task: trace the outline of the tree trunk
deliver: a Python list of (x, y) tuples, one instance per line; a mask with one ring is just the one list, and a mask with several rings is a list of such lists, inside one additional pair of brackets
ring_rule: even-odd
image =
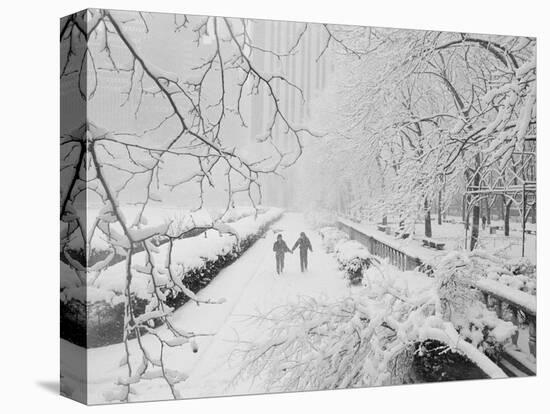
[(433, 237), (432, 236), (432, 232), (431, 219), (430, 209), (428, 207), (428, 201), (426, 198), (424, 202), (425, 216), (425, 236), (429, 238)]
[(486, 199), (486, 203), (487, 219), (487, 225), (490, 225), (491, 223), (491, 207), (488, 199)]
[[(479, 236), (480, 209), (481, 201), (477, 201), (473, 208), (472, 215), (472, 225), (470, 245), (470, 250), (474, 250), (478, 242)], [(481, 177), (478, 169), (474, 175), (473, 184), (474, 188), (479, 189)], [(480, 156), (478, 153), (476, 156), (476, 165), (479, 165), (480, 161)]]
[(382, 225), (387, 225), (387, 217), (385, 214), (382, 218)]
[(536, 224), (536, 204), (532, 206), (531, 213), (531, 222), (532, 224)]
[(438, 225), (442, 225), (442, 209), (441, 205), (442, 201), (442, 192), (443, 191), (439, 190), (438, 195)]
[(509, 236), (510, 230), (510, 213), (512, 202), (511, 200), (506, 203), (505, 209), (504, 224), (504, 234), (505, 236)]
[(469, 196), (465, 196), (467, 197), (463, 197), (462, 206), (462, 220), (465, 226), (466, 230), (469, 230), (469, 217), (467, 213), (468, 206), (469, 200)]
[(470, 246), (470, 250), (472, 250), (476, 247), (479, 237), (479, 230), (480, 212), (480, 208), (479, 204), (477, 204), (473, 207), (472, 214), (472, 226)]

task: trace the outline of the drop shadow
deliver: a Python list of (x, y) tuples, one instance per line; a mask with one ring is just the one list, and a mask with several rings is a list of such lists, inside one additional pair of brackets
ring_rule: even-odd
[(51, 393), (58, 395), (60, 394), (60, 386), (59, 381), (37, 381), (36, 384), (43, 389)]

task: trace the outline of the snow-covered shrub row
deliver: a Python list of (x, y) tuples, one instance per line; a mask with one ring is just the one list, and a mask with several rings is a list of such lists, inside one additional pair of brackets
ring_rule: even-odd
[(335, 248), (336, 244), (343, 240), (349, 239), (349, 236), (344, 232), (336, 228), (337, 227), (328, 226), (327, 227), (323, 227), (318, 231), (321, 236), (322, 240), (322, 244), (324, 248), (327, 253), (333, 253)]
[(373, 255), (371, 255), (367, 248), (357, 241), (343, 239), (335, 245), (335, 256), (339, 266), (339, 268), (345, 272), (347, 278), (351, 284), (360, 284), (363, 279), (363, 272), (370, 267), (375, 259)]
[[(413, 371), (422, 365), (424, 371), (439, 369), (443, 378), (446, 373), (445, 368), (436, 367), (442, 359), (433, 360), (434, 353), (425, 353), (428, 344), (439, 344), (437, 356), (445, 352), (453, 365), (457, 360), (453, 354), (478, 367), (483, 377), (498, 378), (507, 376), (490, 358), (499, 359), (495, 352), (510, 340), (516, 329), (511, 323), (499, 319), (478, 300), (469, 278), (463, 279), (472, 269), (468, 263), (460, 271), (448, 272), (446, 266), (434, 268), (434, 278), (418, 272), (402, 272), (389, 265), (382, 263), (364, 272), (369, 281), (368, 287), (353, 291), (351, 296), (337, 300), (302, 298), (296, 302), (273, 310), (267, 315), (259, 315), (257, 320), (271, 325), (266, 331), (266, 335), (248, 346), (240, 373), (243, 378), (260, 377), (271, 391), (328, 389), (399, 384), (422, 379), (422, 375)], [(465, 254), (462, 258), (465, 264), (469, 259)], [(419, 359), (424, 363), (414, 364)]]
[(517, 275), (511, 274), (499, 274), (495, 272), (487, 274), (487, 278), (494, 280), (504, 285), (517, 290), (528, 293), (532, 295), (536, 295), (536, 277), (519, 274)]
[(476, 249), (465, 258), (461, 255), (452, 253), (442, 258), (439, 265), (446, 265), (450, 270), (467, 264), (474, 274), (479, 278), (492, 280), (506, 287), (533, 295), (536, 295), (536, 268), (527, 258), (511, 259), (506, 256), (497, 254), (480, 249)]
[[(197, 236), (173, 241), (170, 257), (170, 270), (166, 262), (169, 247), (167, 243), (159, 244), (153, 254), (156, 267), (154, 284), (148, 268), (148, 260), (146, 252), (142, 251), (133, 255), (133, 275), (130, 287), (135, 311), (139, 314), (145, 311), (155, 285), (165, 292), (167, 305), (176, 308), (187, 302), (192, 295), (204, 287), (225, 267), (234, 261), (260, 237), (262, 236), (270, 225), (281, 217), (283, 210), (272, 208), (257, 216), (248, 216), (230, 224), (234, 234), (222, 233), (216, 230), (209, 230)], [(125, 260), (103, 270), (97, 275), (88, 275), (87, 286), (78, 278), (79, 273), (64, 263), (61, 263), (61, 303), (67, 324), (81, 324), (85, 332), (87, 313), (88, 346), (98, 346), (119, 341), (122, 337), (123, 315), (126, 283)], [(177, 281), (186, 293), (182, 294), (182, 289), (174, 289), (171, 277), (175, 277)], [(69, 330), (62, 327), (62, 333)], [(65, 338), (74, 341), (74, 337)]]
[(257, 214), (262, 214), (266, 211), (263, 209), (256, 209), (252, 207), (233, 207), (226, 212), (221, 215), (222, 220), (227, 223), (232, 223), (249, 216), (253, 216)]
[[(140, 224), (152, 228), (163, 225), (168, 222), (172, 222), (172, 228), (176, 223), (181, 229), (186, 226), (191, 227), (209, 224), (213, 221), (218, 221), (226, 223), (233, 223), (247, 217), (264, 214), (268, 211), (262, 207), (255, 208), (247, 206), (235, 206), (228, 210), (210, 211), (204, 209), (192, 212), (185, 210), (167, 207), (149, 207)], [(87, 234), (93, 234), (88, 246), (84, 248), (82, 239), (75, 234), (66, 244), (67, 251), (71, 256), (82, 264), (86, 263), (90, 265), (105, 258), (110, 248), (109, 240), (104, 234), (92, 227), (97, 225), (97, 219), (112, 219), (104, 208), (90, 208), (87, 213)], [(124, 206), (122, 209), (127, 220), (133, 223), (140, 208), (133, 206)], [(118, 222), (111, 222), (110, 226), (113, 231), (121, 234), (122, 230)], [(124, 256), (119, 256), (118, 261), (123, 260)], [(67, 262), (66, 258), (62, 255), (62, 261)], [(61, 222), (61, 225), (66, 227), (67, 223)], [(85, 259), (86, 249), (89, 257)]]
[(455, 251), (449, 253), (440, 259), (434, 268), (434, 274), (438, 295), (441, 299), (441, 309), (447, 319), (451, 320), (461, 335), (474, 345), (483, 349), (485, 353), (497, 360), (502, 352), (502, 346), (517, 330), (513, 323), (504, 321), (498, 317), (494, 311), (490, 310), (479, 300), (479, 296), (474, 287), (479, 285), (478, 281), (486, 279), (487, 263), (494, 263), (495, 258), (481, 251), (466, 252), (462, 251)]
[(517, 328), (510, 322), (506, 322), (500, 319), (494, 311), (490, 311), (486, 307), (479, 303), (475, 303), (469, 307), (468, 311), (453, 318), (453, 324), (462, 337), (463, 337), (474, 346), (482, 351), (494, 361), (498, 361), (501, 356), (508, 339), (516, 332)]
[[(187, 238), (175, 241), (171, 254), (173, 270), (179, 271), (184, 275), (194, 270), (203, 268), (207, 262), (211, 262), (229, 253), (237, 253), (248, 244), (251, 238), (262, 233), (268, 225), (280, 217), (283, 212), (279, 209), (271, 209), (255, 218), (251, 215), (234, 223), (230, 226), (239, 234), (240, 242), (232, 234), (222, 234), (215, 230), (209, 230), (196, 237)], [(102, 300), (110, 302), (113, 298), (112, 294), (119, 295), (123, 294), (125, 287), (125, 262), (120, 262), (106, 269), (92, 281), (88, 280), (88, 298), (88, 302), (92, 302)], [(145, 252), (141, 252), (134, 255), (133, 261), (135, 268), (131, 289), (133, 294), (141, 298), (147, 298), (151, 283), (149, 274), (141, 271), (140, 262), (145, 266)], [(80, 299), (82, 294), (75, 291), (73, 296), (73, 288), (77, 288), (80, 284), (75, 272), (68, 266), (62, 264), (61, 280), (62, 300), (75, 299)], [(165, 243), (158, 247), (158, 257), (166, 256), (168, 247)]]

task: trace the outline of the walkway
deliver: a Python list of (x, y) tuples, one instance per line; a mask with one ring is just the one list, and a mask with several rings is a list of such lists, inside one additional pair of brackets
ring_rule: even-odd
[[(214, 299), (224, 297), (227, 301), (220, 305), (197, 305), (190, 301), (175, 312), (174, 319), (176, 326), (199, 333), (209, 333), (213, 335), (197, 338), (199, 351), (193, 354), (187, 345), (167, 352), (168, 367), (188, 373), (189, 379), (177, 387), (183, 398), (245, 393), (262, 391), (248, 388), (248, 384), (240, 384), (237, 388), (227, 386), (237, 369), (230, 357), (238, 345), (238, 341), (257, 337), (262, 334), (261, 327), (250, 323), (250, 316), (294, 300), (300, 296), (317, 296), (336, 297), (349, 294), (350, 289), (338, 270), (334, 257), (327, 254), (322, 250), (320, 237), (306, 225), (301, 214), (285, 214), (262, 239), (257, 242), (236, 262), (221, 272), (206, 288), (199, 292), (198, 297)], [(124, 374), (124, 370), (116, 368), (123, 354), (122, 344), (89, 350), (90, 403), (103, 403), (103, 392), (111, 389), (117, 377)], [(305, 231), (312, 243), (314, 252), (310, 254), (310, 270), (303, 274), (299, 271), (299, 256), (297, 250), (294, 255), (287, 255), (285, 272), (280, 276), (276, 274), (272, 246), (276, 236), (273, 230), (281, 231), (290, 249), (301, 231)], [(160, 381), (144, 381), (135, 386), (141, 400), (169, 398), (167, 387)], [(154, 350), (155, 342), (146, 337), (145, 341)]]

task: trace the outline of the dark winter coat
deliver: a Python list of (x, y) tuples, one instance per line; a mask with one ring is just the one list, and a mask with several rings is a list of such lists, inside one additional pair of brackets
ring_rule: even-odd
[(291, 253), (291, 251), (284, 240), (278, 240), (274, 243), (273, 247), (273, 251), (277, 253), (275, 254), (283, 254), (287, 252)]
[(295, 250), (298, 246), (300, 250), (299, 251), (304, 252), (308, 250), (312, 251), (312, 246), (310, 241), (309, 238), (305, 237), (299, 237), (295, 244), (294, 245), (293, 250)]

